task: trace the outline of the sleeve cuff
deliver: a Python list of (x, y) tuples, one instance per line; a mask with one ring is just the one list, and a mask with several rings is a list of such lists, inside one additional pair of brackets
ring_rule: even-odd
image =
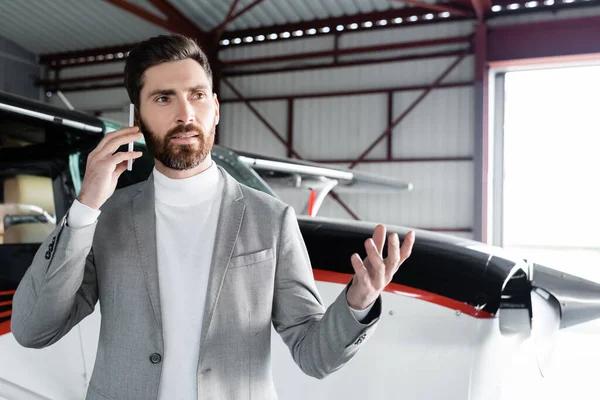
[(100, 210), (96, 210), (89, 207), (83, 204), (76, 199), (73, 203), (69, 211), (67, 218), (67, 226), (72, 229), (78, 229), (94, 224), (97, 220), (101, 212)]
[(348, 305), (353, 315), (358, 322), (363, 323), (369, 314), (369, 313), (372, 309), (375, 303), (375, 302), (363, 310), (357, 310), (353, 308)]

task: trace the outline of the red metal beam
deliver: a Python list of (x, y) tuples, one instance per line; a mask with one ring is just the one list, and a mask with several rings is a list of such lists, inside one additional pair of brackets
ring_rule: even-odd
[(488, 62), (562, 56), (600, 53), (600, 15), (592, 17), (574, 18), (535, 22), (525, 24), (489, 27), (487, 37)]
[[(256, 6), (262, 2), (264, 0), (255, 0), (255, 1), (242, 9), (233, 15), (229, 15), (220, 25), (216, 27), (213, 31), (218, 32), (223, 32), (228, 24), (232, 22), (236, 19)], [(233, 6), (232, 9), (234, 8)]]
[(121, 81), (117, 83), (102, 84), (94, 85), (83, 85), (70, 87), (60, 88), (48, 88), (51, 89), (59, 89), (63, 92), (75, 92), (80, 91), (97, 90), (110, 89), (119, 88), (123, 88), (124, 86), (123, 82)]
[(216, 34), (217, 38), (220, 38), (225, 29), (227, 25), (231, 20), (231, 17), (240, 0), (234, 0), (225, 18), (220, 25), (213, 29), (213, 31), (217, 33)]
[(122, 81), (124, 77), (124, 73), (115, 73), (113, 74), (95, 75), (70, 78), (57, 79), (41, 80), (37, 81), (36, 85), (39, 86), (48, 87), (46, 88), (52, 87), (61, 88), (65, 84), (92, 82), (107, 80), (112, 80), (119, 79)]
[(144, 20), (153, 24), (164, 28), (170, 31), (175, 32), (179, 31), (178, 27), (173, 24), (169, 19), (163, 19), (152, 13), (143, 8), (133, 4), (125, 0), (104, 0), (108, 3), (112, 5), (128, 12)]
[[(420, 157), (398, 158), (383, 158), (365, 159), (360, 162), (364, 164), (373, 163), (404, 163), (427, 162), (459, 162), (472, 161), (474, 160), (473, 156), (454, 156), (450, 157)], [(354, 159), (310, 159), (309, 161), (324, 164), (342, 164), (351, 163), (355, 161)]]
[(471, 0), (472, 6), (476, 16), (479, 22), (483, 22), (488, 14), (491, 12), (492, 5), (492, 1), (490, 0)]
[(415, 107), (419, 105), (424, 98), (434, 89), (441, 84), (442, 80), (446, 78), (465, 57), (468, 53), (464, 53), (455, 60), (436, 80), (431, 86), (427, 89), (391, 124), (362, 154), (354, 161), (350, 164), (349, 168), (353, 168), (366, 158), (366, 156), (387, 136), (392, 134), (394, 127), (400, 123)]
[(464, 53), (465, 49), (449, 51), (420, 54), (414, 54), (382, 58), (374, 58), (343, 61), (328, 63), (311, 64), (291, 66), (270, 68), (250, 69), (223, 71), (224, 75), (229, 77), (279, 73), (320, 69), (338, 68), (395, 62), (429, 59), (436, 58), (453, 57)]
[(150, 0), (151, 3), (165, 15), (168, 19), (163, 19), (150, 12), (143, 8), (124, 0), (104, 0), (107, 2), (140, 18), (155, 25), (162, 27), (172, 32), (181, 34), (192, 37), (198, 40), (202, 45), (207, 44), (207, 35), (196, 26), (165, 0)]
[(437, 12), (448, 12), (452, 14), (470, 18), (473, 17), (473, 13), (467, 10), (456, 8), (457, 7), (441, 3), (428, 3), (423, 1), (415, 0), (394, 0), (394, 1), (407, 4), (413, 7), (417, 7), (431, 10)]
[[(292, 99), (298, 100), (299, 99), (336, 97), (362, 95), (379, 94), (393, 92), (415, 91), (428, 89), (431, 85), (410, 85), (408, 86), (404, 86), (394, 87), (357, 90), (320, 92), (300, 94), (246, 97), (246, 99), (253, 102), (258, 101), (278, 101)], [(438, 85), (437, 89), (464, 87), (469, 87), (473, 85), (473, 81), (462, 81), (458, 82), (448, 83)], [(219, 103), (233, 103), (243, 101), (239, 99), (222, 99)]]
[[(253, 113), (267, 128), (288, 150), (288, 155), (293, 156), (301, 160), (304, 158), (301, 155), (297, 153), (283, 137), (255, 107), (236, 89), (227, 79), (223, 78), (222, 82), (229, 87), (247, 106)], [(332, 191), (329, 193), (334, 200), (340, 204), (354, 219), (358, 220), (359, 218), (350, 208), (346, 203), (341, 200), (337, 194)]]
[[(315, 64), (301, 65), (286, 67), (266, 68), (247, 70), (237, 70), (223, 71), (224, 76), (229, 77), (288, 72), (347, 67), (386, 63), (449, 57), (453, 57), (462, 54), (464, 50), (447, 51), (421, 54), (411, 54), (407, 55), (383, 58), (373, 58), (345, 61), (341, 61), (337, 63)], [(80, 52), (73, 52), (49, 54), (42, 56), (40, 63), (49, 66), (50, 68), (73, 67), (125, 61), (128, 51), (136, 45), (134, 44), (129, 45), (103, 49), (91, 49)], [(122, 58), (116, 57), (119, 52), (123, 54)], [(120, 49), (115, 52), (111, 52), (110, 49)], [(113, 58), (106, 58), (108, 54)]]
[(185, 16), (177, 9), (165, 0), (150, 0), (151, 3), (163, 13), (167, 16), (168, 20), (174, 25), (181, 30), (182, 33), (197, 39), (201, 42), (202, 45), (206, 44), (206, 33), (204, 32)]
[[(241, 30), (227, 31), (223, 34), (223, 39), (243, 38), (249, 36), (267, 35), (272, 33), (293, 32), (299, 30), (304, 32), (310, 29), (318, 30), (324, 27), (330, 28), (330, 34), (335, 33), (335, 29), (337, 25), (346, 26), (355, 23), (359, 25), (353, 32), (365, 29), (371, 30), (393, 26), (401, 26), (392, 23), (397, 18), (407, 19), (413, 16), (420, 17), (431, 13), (431, 10), (420, 7), (407, 7), (395, 9), (358, 14), (293, 23)], [(444, 21), (463, 20), (467, 18), (461, 17), (451, 17), (444, 19)], [(431, 21), (425, 20), (419, 20), (419, 22), (410, 22), (410, 26), (420, 23), (431, 23)], [(361, 26), (366, 22), (373, 22), (372, 27), (368, 28)], [(375, 23), (383, 20), (387, 22), (385, 26)], [(449, 5), (456, 3), (446, 3)]]
[[(66, 66), (79, 65), (85, 63), (86, 61), (77, 61), (81, 58), (94, 57), (112, 55), (114, 56), (119, 53), (123, 53), (123, 58), (113, 58), (114, 61), (124, 61), (127, 52), (129, 51), (137, 45), (137, 43), (132, 43), (121, 45), (89, 49), (57, 53), (48, 53), (40, 56), (40, 63), (46, 65), (52, 65), (53, 60), (59, 64), (63, 60), (67, 61), (75, 60), (78, 62), (74, 64), (67, 63)], [(111, 60), (105, 59), (104, 62), (108, 62)]]
[(333, 57), (338, 56), (359, 54), (368, 53), (376, 53), (386, 51), (400, 50), (425, 47), (445, 45), (465, 43), (469, 41), (472, 36), (457, 36), (455, 37), (441, 38), (417, 41), (387, 44), (376, 46), (371, 45), (349, 48), (301, 53), (279, 55), (267, 57), (253, 58), (227, 61), (223, 61), (223, 68), (238, 66), (299, 60), (305, 60), (311, 58)]
[(360, 217), (340, 198), (338, 194), (333, 191), (330, 191), (329, 194), (351, 217), (355, 220), (360, 220)]
[[(361, 95), (379, 94), (383, 93), (409, 91), (426, 90), (430, 85), (411, 85), (398, 87), (342, 91), (333, 91), (299, 94), (247, 97), (246, 99), (251, 102), (262, 101), (282, 101), (292, 99), (322, 98)], [(59, 89), (65, 91), (72, 91), (85, 90), (93, 86), (87, 86), (83, 85), (77, 86), (64, 86), (64, 84), (81, 83), (108, 80), (118, 80), (122, 82), (123, 74), (107, 74), (101, 75), (88, 76), (55, 80), (39, 80), (36, 85), (49, 89)], [(461, 81), (441, 84), (435, 89), (441, 89), (463, 87), (469, 87), (473, 85), (474, 81)], [(242, 102), (244, 101), (239, 98), (233, 98), (229, 99), (221, 99), (220, 104)], [(118, 87), (111, 84), (106, 85), (96, 85), (95, 89), (109, 88)]]
[[(96, 48), (68, 52), (43, 54), (40, 59), (40, 63), (49, 66), (52, 68), (63, 66), (70, 67), (124, 61), (127, 52), (137, 45), (137, 42), (124, 45)], [(343, 61), (338, 63), (286, 67), (280, 68), (266, 69), (243, 71), (224, 71), (228, 76), (247, 75), (270, 72), (284, 72), (305, 69), (313, 69), (339, 67), (358, 65), (364, 65), (372, 63), (385, 62), (390, 62), (425, 58), (442, 57), (449, 55), (455, 55), (456, 51), (451, 54), (448, 52), (443, 52), (432, 54), (419, 54), (380, 59)], [(210, 34), (207, 43), (214, 43)], [(117, 53), (124, 53), (122, 58), (117, 57)], [(332, 52), (332, 57), (340, 53)], [(419, 46), (417, 41), (415, 46)]]

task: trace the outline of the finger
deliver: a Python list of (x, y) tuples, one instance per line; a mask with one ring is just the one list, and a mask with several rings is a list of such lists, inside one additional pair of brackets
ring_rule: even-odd
[(124, 135), (115, 136), (108, 142), (107, 142), (101, 150), (99, 150), (98, 154), (104, 157), (109, 157), (112, 155), (122, 146), (140, 139), (143, 136), (141, 132), (135, 132)]
[(376, 226), (376, 227), (373, 234), (373, 240), (379, 253), (382, 254), (385, 242), (386, 234), (386, 227), (380, 224)]
[(132, 152), (119, 152), (115, 154), (111, 157), (109, 158), (108, 162), (113, 165), (117, 165), (123, 162), (131, 159), (133, 160), (138, 158), (142, 156), (144, 154), (143, 153), (139, 151), (136, 151)]
[(380, 253), (378, 251), (373, 240), (369, 238), (365, 243), (365, 247), (367, 254), (367, 262), (364, 263), (369, 274), (375, 279), (380, 278), (385, 271), (385, 265)]
[(132, 127), (128, 127), (117, 130), (109, 133), (105, 135), (98, 145), (95, 150), (97, 152), (102, 152), (109, 144), (113, 142), (113, 140), (121, 138), (125, 136), (134, 135), (140, 134), (140, 127), (134, 126)]
[(410, 231), (405, 237), (401, 247), (400, 250), (401, 263), (405, 261), (410, 255), (415, 241), (415, 233), (414, 231)]
[(391, 273), (391, 274), (395, 273), (401, 262), (399, 239), (398, 234), (394, 233), (388, 236), (388, 248), (387, 257), (385, 260), (386, 268), (386, 272)]
[(128, 162), (127, 160), (118, 164), (114, 172), (114, 173), (117, 178), (126, 170), (127, 170)]
[(99, 143), (95, 150), (93, 151), (98, 151), (102, 149), (105, 145), (115, 137), (121, 136), (121, 135), (133, 133), (141, 131), (140, 130), (140, 128), (136, 126), (132, 126), (134, 127), (128, 127), (117, 130), (106, 134)]
[(352, 255), (351, 259), (351, 263), (353, 268), (355, 272), (355, 275), (358, 280), (363, 280), (363, 281), (368, 278), (368, 272), (363, 263), (359, 255), (355, 253), (355, 254)]

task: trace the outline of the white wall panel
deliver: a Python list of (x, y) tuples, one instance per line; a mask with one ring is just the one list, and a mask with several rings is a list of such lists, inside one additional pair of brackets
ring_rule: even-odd
[(85, 76), (102, 75), (108, 74), (123, 73), (125, 64), (125, 61), (119, 62), (115, 62), (117, 61), (104, 64), (81, 66), (68, 68), (62, 68), (59, 75), (61, 79), (68, 78), (73, 78)]
[(403, 57), (406, 58), (416, 55), (425, 55), (441, 53), (456, 52), (463, 50), (467, 50), (469, 46), (468, 41), (458, 43), (424, 47), (410, 48), (398, 50), (384, 51), (373, 53), (356, 54), (340, 56), (339, 61), (367, 60), (383, 60)]
[[(391, 224), (430, 228), (471, 228), (473, 223), (473, 162), (379, 163), (357, 165), (356, 169), (413, 182), (414, 191), (387, 195), (341, 194), (342, 199), (363, 219)], [(355, 159), (387, 128), (387, 93), (378, 94), (299, 99), (294, 101), (293, 133), (295, 150), (303, 157), (313, 159)], [(285, 96), (332, 91), (347, 91), (432, 84), (457, 58), (453, 57), (373, 64), (361, 66), (232, 77), (228, 78), (244, 97)], [(472, 87), (433, 90), (393, 131), (393, 157), (469, 156), (473, 154), (474, 118), (474, 95)], [(287, 150), (243, 102), (221, 104), (220, 144), (236, 149), (285, 158)], [(425, 25), (411, 28), (368, 31), (343, 35), (340, 45), (350, 47), (468, 35), (473, 30), (470, 22)], [(332, 49), (333, 36), (274, 42), (260, 45), (232, 47), (220, 53), (223, 59), (240, 59)], [(128, 99), (124, 89), (110, 89), (65, 94), (76, 108), (92, 110), (106, 108), (116, 109), (104, 116), (126, 122)], [(257, 101), (251, 102), (282, 136), (286, 138), (288, 117), (287, 100), (275, 101)], [(344, 56), (339, 59), (370, 58), (454, 50), (465, 47), (459, 44), (372, 54)], [(443, 82), (472, 81), (474, 76), (474, 58), (469, 54)], [(88, 67), (63, 71), (61, 77), (69, 77), (122, 72), (122, 62), (100, 67)], [(422, 91), (395, 92), (392, 120), (398, 117)], [(277, 193), (301, 213), (309, 193), (286, 189)], [(336, 202), (328, 197), (319, 215), (346, 219), (351, 218)], [(385, 139), (366, 158), (383, 158), (387, 155)], [(225, 83), (221, 83), (220, 99), (237, 99)], [(298, 61), (277, 63), (277, 65), (298, 65)], [(470, 233), (456, 233), (464, 237), (470, 237)], [(55, 96), (50, 101), (61, 103)]]
[(418, 41), (459, 36), (466, 36), (473, 32), (473, 21), (466, 21), (464, 22), (449, 22), (423, 25), (419, 25), (411, 27), (404, 27), (400, 29), (395, 28), (389, 29), (380, 29), (373, 31), (363, 31), (351, 33), (347, 33), (341, 36), (340, 41), (341, 48), (350, 47), (373, 46), (394, 43), (401, 43)]
[(254, 64), (246, 65), (239, 65), (234, 67), (236, 68), (225, 66), (225, 70), (238, 72), (241, 71), (260, 71), (262, 75), (266, 71), (275, 69), (280, 68), (286, 68), (292, 66), (299, 66), (303, 67), (312, 65), (316, 65), (331, 64), (333, 61), (333, 57), (322, 57), (315, 58), (311, 58), (304, 60), (271, 62), (267, 63)]
[[(299, 100), (295, 102), (294, 121), (294, 147), (303, 157), (313, 159), (344, 159), (358, 156), (386, 129), (387, 113), (387, 95), (350, 96)], [(385, 141), (369, 154), (369, 158), (380, 158), (385, 157)]]
[[(393, 147), (393, 156), (398, 158), (409, 157), (418, 157), (469, 156), (473, 155), (474, 137), (474, 89), (470, 87), (433, 90), (420, 104), (394, 129), (392, 141)], [(423, 91), (415, 92), (399, 92), (394, 95), (394, 118), (400, 116)]]
[[(88, 111), (99, 110), (106, 108), (112, 109), (122, 107), (126, 111), (129, 104), (129, 100), (125, 88), (116, 88), (112, 89), (104, 89), (88, 91), (68, 92), (63, 94), (76, 109)], [(49, 99), (49, 103), (55, 106), (67, 108), (58, 96), (54, 95)], [(124, 120), (119, 122), (127, 123), (128, 119), (128, 110), (124, 114)]]
[[(245, 104), (241, 103), (228, 103), (221, 106), (221, 116), (219, 130), (220, 143), (226, 146), (246, 151), (269, 155), (285, 157), (287, 153), (286, 147), (279, 141)], [(276, 102), (257, 102), (253, 104), (277, 131), (285, 138), (287, 134), (287, 103), (283, 101)]]
[[(342, 199), (364, 220), (426, 228), (473, 228), (473, 162), (435, 162), (359, 164), (356, 169), (413, 182), (414, 191), (387, 195), (341, 194)], [(387, 128), (387, 94), (380, 94), (300, 99), (294, 101), (294, 147), (302, 156), (313, 159), (352, 159), (357, 157)], [(458, 57), (449, 57), (341, 68), (234, 77), (229, 79), (244, 96), (254, 97), (368, 89), (432, 84)], [(473, 155), (474, 119), (474, 93), (471, 87), (433, 90), (395, 129), (393, 135), (393, 157), (442, 157), (469, 156)], [(431, 25), (412, 28), (344, 34), (340, 43), (350, 47), (467, 35), (472, 32), (472, 24), (468, 22)], [(340, 57), (344, 59), (372, 58), (463, 49), (463, 44)], [(244, 135), (233, 136), (222, 142), (237, 148), (250, 150), (257, 147), (263, 136), (260, 128), (244, 130)], [(469, 54), (443, 82), (472, 81), (474, 76), (474, 58)], [(395, 92), (392, 120), (397, 118), (423, 91)], [(308, 192), (281, 188), (277, 194), (301, 213), (308, 199)], [(318, 215), (345, 219), (352, 218), (335, 200), (327, 198)], [(243, 118), (236, 124), (241, 125), (254, 119), (241, 103), (235, 103), (225, 120)], [(382, 158), (386, 156), (386, 141), (382, 141), (367, 158)], [(264, 49), (262, 55), (279, 54), (282, 48)], [(275, 142), (274, 155), (285, 154), (283, 146)], [(223, 84), (222, 98), (236, 98)], [(468, 239), (472, 233), (455, 233)], [(236, 135), (241, 129), (226, 129)], [(266, 143), (259, 148), (263, 150), (273, 145)], [(266, 102), (253, 102), (258, 106)]]
[(302, 39), (296, 38), (292, 40), (277, 40), (270, 42), (266, 39), (267, 44), (263, 43), (250, 44), (241, 46), (232, 45), (223, 49), (219, 53), (219, 58), (224, 61), (233, 60), (251, 59), (281, 55), (320, 51), (328, 51), (333, 49), (334, 43), (334, 35), (324, 35)]
[[(385, 195), (351, 194), (339, 194), (340, 198), (363, 220), (387, 224), (406, 226), (417, 228), (471, 228), (473, 217), (473, 166), (471, 162), (446, 162), (442, 163), (374, 164), (362, 164), (356, 169), (412, 182), (415, 188), (411, 191)], [(277, 190), (282, 200), (294, 207), (298, 213), (302, 211), (308, 199), (308, 192), (291, 189)], [(328, 196), (319, 212), (318, 216), (345, 219), (351, 219), (350, 215), (332, 198)], [(460, 236), (471, 238), (472, 234), (464, 231)]]
[[(456, 56), (432, 59), (378, 64), (370, 65), (284, 73), (279, 73), (229, 78), (235, 87), (245, 96), (289, 95), (329, 91), (355, 90), (415, 85), (431, 84), (456, 60)], [(466, 56), (444, 82), (451, 82), (473, 80), (474, 61), (472, 56)], [(222, 97), (227, 98), (237, 98), (226, 86), (222, 85)]]
[[(414, 186), (413, 191), (386, 195), (343, 194), (339, 195), (361, 219), (378, 222), (416, 227), (435, 228), (471, 228), (473, 217), (473, 164), (469, 162), (444, 162), (442, 163), (394, 163), (360, 164), (356, 169), (363, 171), (412, 182)], [(327, 201), (318, 215), (348, 219), (348, 214), (334, 201)]]
[(87, 1), (53, 0), (51, 1), (0, 1), (0, 15), (2, 19), (0, 26), (0, 34), (36, 54), (52, 53), (119, 45), (126, 43), (135, 43), (153, 36), (166, 33), (166, 30), (144, 20), (105, 1)]

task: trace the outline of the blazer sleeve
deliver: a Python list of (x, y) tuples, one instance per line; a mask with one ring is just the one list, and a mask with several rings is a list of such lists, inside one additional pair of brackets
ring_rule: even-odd
[(26, 347), (43, 348), (56, 342), (70, 331), (73, 327), (94, 310), (98, 297), (96, 273), (92, 248), (93, 237), (97, 223), (78, 229), (72, 229), (66, 225), (66, 216), (53, 232), (47, 237), (38, 250), (31, 265), (20, 282), (13, 299), (13, 312), (11, 322), (11, 330), (17, 342)]
[(352, 358), (375, 328), (381, 314), (381, 297), (375, 302), (365, 324), (356, 320), (346, 300), (347, 286), (326, 311), (316, 287), (308, 254), (293, 210), (290, 206), (284, 212), (278, 247), (272, 320), (275, 328), (288, 347), (294, 360), (305, 374), (318, 378), (323, 378), (340, 368)]

